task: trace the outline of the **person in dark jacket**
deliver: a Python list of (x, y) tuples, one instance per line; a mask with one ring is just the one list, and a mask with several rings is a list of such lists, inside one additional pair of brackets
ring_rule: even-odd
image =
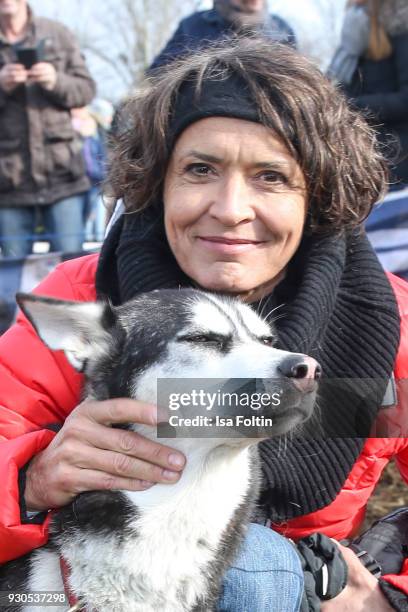
[(47, 19), (35, 17), (25, 0), (0, 0), (0, 245), (3, 256), (23, 257), (31, 252), (37, 211), (41, 207), (42, 217), (47, 232), (51, 234), (51, 249), (72, 252), (80, 251), (82, 244), (82, 195), (89, 187), (82, 156), (81, 144), (71, 125), (70, 109), (88, 104), (94, 97), (95, 87), (73, 35), (63, 25)]
[(296, 39), (293, 30), (284, 20), (277, 16), (269, 14), (266, 0), (214, 0), (214, 7), (210, 10), (196, 12), (182, 20), (169, 42), (152, 63), (150, 69), (158, 68), (190, 50), (195, 50), (211, 42), (239, 33), (256, 33), (261, 34), (272, 40), (290, 44), (296, 47)]
[(408, 185), (408, 3), (404, 0), (350, 0), (345, 16), (340, 45), (336, 52), (329, 69), (329, 75), (337, 79), (350, 99), (353, 105), (367, 112), (370, 122), (376, 126), (382, 141), (387, 148), (389, 157), (396, 160), (391, 187), (395, 189)]

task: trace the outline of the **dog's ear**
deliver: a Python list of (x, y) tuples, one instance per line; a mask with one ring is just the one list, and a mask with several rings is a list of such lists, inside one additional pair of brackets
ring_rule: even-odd
[(16, 299), (19, 306), (30, 321), (45, 344), (53, 350), (63, 350), (71, 364), (77, 370), (82, 371), (89, 358), (97, 356), (106, 350), (109, 340), (109, 330), (116, 324), (116, 316), (110, 304), (100, 302), (92, 303), (64, 301), (32, 294), (18, 293)]

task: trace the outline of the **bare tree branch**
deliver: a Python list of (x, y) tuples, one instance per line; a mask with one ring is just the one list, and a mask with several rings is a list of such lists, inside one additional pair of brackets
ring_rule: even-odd
[[(180, 19), (184, 16), (201, 8), (202, 0), (185, 0), (174, 2), (166, 0), (111, 0), (100, 0), (100, 10), (93, 20), (92, 28), (79, 21), (73, 28), (80, 42), (82, 48), (97, 57), (119, 76), (128, 89), (134, 86), (143, 78), (143, 73), (156, 55), (165, 44), (176, 28)], [(79, 16), (81, 2), (77, 0)]]

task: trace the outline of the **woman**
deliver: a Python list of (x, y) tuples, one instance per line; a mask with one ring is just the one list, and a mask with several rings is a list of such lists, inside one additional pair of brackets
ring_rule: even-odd
[(344, 22), (340, 44), (329, 69), (329, 74), (339, 81), (345, 92), (357, 108), (365, 110), (378, 131), (382, 143), (394, 154), (397, 163), (393, 171), (393, 181), (392, 188), (400, 188), (408, 185), (408, 43), (408, 5), (405, 0), (349, 0)]
[[(391, 374), (405, 378), (407, 288), (404, 282), (385, 275), (359, 226), (385, 187), (386, 170), (373, 132), (314, 67), (290, 49), (254, 40), (242, 40), (201, 51), (155, 74), (128, 108), (134, 125), (122, 138), (112, 163), (111, 178), (116, 197), (123, 197), (128, 212), (113, 226), (100, 253), (62, 264), (37, 288), (39, 293), (87, 301), (106, 295), (115, 303), (124, 302), (143, 290), (194, 285), (235, 295), (265, 311), (283, 303), (285, 316), (276, 321), (280, 347), (310, 354), (322, 364), (326, 378), (376, 380), (370, 409), (377, 415)], [(64, 505), (81, 491), (106, 488), (139, 490), (158, 482), (175, 482), (181, 475), (185, 459), (167, 448), (105, 426), (113, 420), (146, 422), (150, 406), (124, 400), (79, 403), (81, 381), (63, 357), (48, 352), (23, 317), (0, 341), (2, 408), (1, 419), (4, 442), (0, 447), (5, 478), (0, 479), (4, 511), (1, 518), (2, 560), (20, 555), (46, 541), (44, 512), (28, 523), (23, 511), (40, 511)], [(270, 440), (261, 445), (264, 481), (261, 505), (276, 529), (295, 539), (319, 530), (338, 540), (356, 532), (363, 519), (365, 506), (385, 464), (395, 455), (407, 477), (408, 439), (368, 439), (362, 411), (351, 401), (338, 402), (333, 396), (329, 411), (321, 416), (337, 439), (293, 439), (282, 454), (278, 441)], [(260, 525), (250, 531), (241, 555), (226, 577), (220, 610), (298, 610), (300, 594), (299, 566), (287, 542)], [(342, 548), (350, 570), (348, 585), (338, 596), (323, 604), (322, 611), (363, 610), (369, 601), (372, 611), (401, 610), (408, 591), (407, 577), (395, 575), (378, 582), (350, 550)], [(64, 425), (56, 435), (44, 426), (56, 421)]]

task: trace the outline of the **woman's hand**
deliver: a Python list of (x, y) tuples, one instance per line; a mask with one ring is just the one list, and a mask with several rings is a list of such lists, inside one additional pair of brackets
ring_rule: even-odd
[(394, 612), (392, 608), (383, 594), (379, 586), (378, 581), (363, 565), (353, 551), (348, 548), (341, 545), (336, 542), (341, 550), (343, 556), (348, 566), (349, 573), (347, 585), (338, 596), (326, 602), (322, 602), (321, 611), (326, 612)]
[(25, 501), (28, 510), (44, 510), (67, 505), (82, 491), (124, 489), (134, 491), (143, 490), (158, 482), (170, 484), (178, 480), (185, 463), (185, 457), (177, 451), (147, 439), (137, 433), (120, 429), (110, 428), (111, 423), (138, 423), (154, 426), (157, 422), (157, 411), (154, 406), (130, 399), (115, 399), (103, 401), (86, 401), (79, 405), (67, 418), (63, 426), (47, 448), (33, 458), (27, 470), (26, 478)]

